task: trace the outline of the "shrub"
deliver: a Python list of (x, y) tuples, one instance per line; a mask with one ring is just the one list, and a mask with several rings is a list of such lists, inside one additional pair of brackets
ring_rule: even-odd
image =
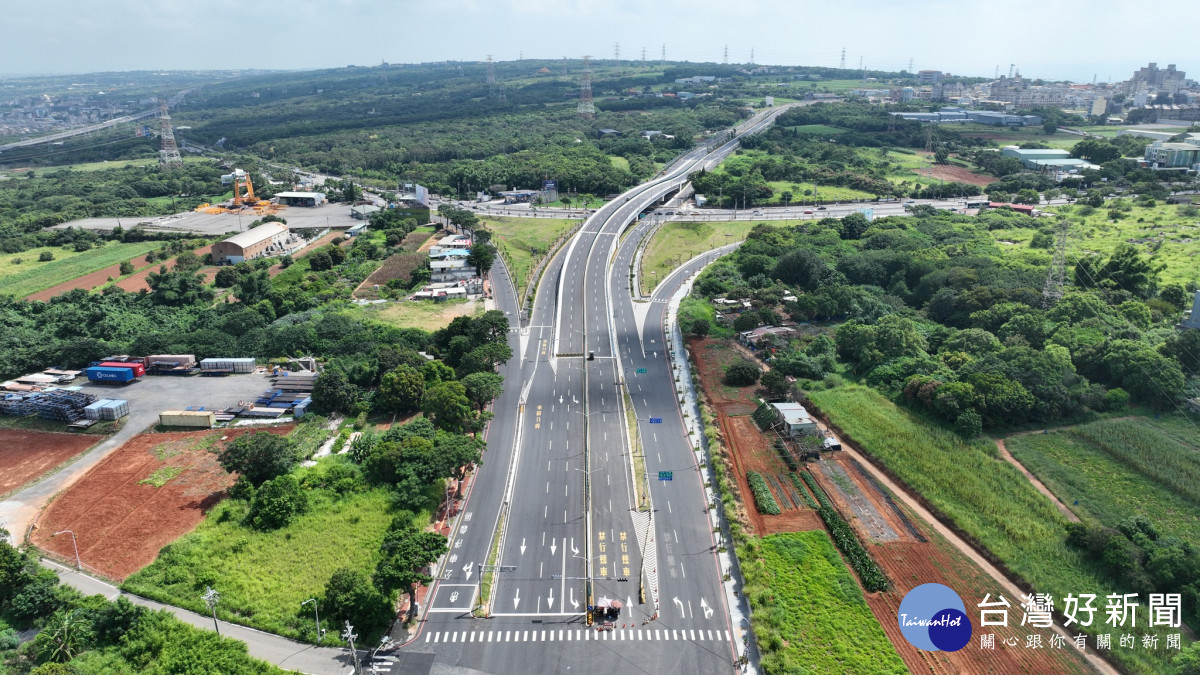
[(39, 256), (39, 262), (49, 262), (54, 260), (54, 256), (52, 252), (48, 251), (43, 251)]
[(307, 496), (295, 478), (290, 475), (281, 475), (263, 484), (257, 491), (254, 496), (248, 518), (253, 527), (262, 530), (277, 529), (286, 525), (296, 516), (304, 512), (308, 505)]
[(781, 513), (780, 508), (774, 497), (771, 493), (762, 475), (754, 471), (747, 471), (747, 481), (751, 490), (758, 511), (763, 514), (772, 515), (777, 515)]
[(726, 368), (723, 380), (726, 385), (740, 387), (753, 385), (757, 383), (760, 375), (760, 371), (756, 365), (746, 360), (741, 359)]

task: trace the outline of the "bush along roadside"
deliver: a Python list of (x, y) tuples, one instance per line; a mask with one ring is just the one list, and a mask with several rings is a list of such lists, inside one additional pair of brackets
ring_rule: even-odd
[(871, 592), (887, 590), (890, 586), (888, 579), (867, 552), (851, 528), (833, 507), (831, 502), (818, 485), (814, 477), (806, 471), (801, 474), (804, 481), (816, 496), (820, 504), (818, 514), (824, 522), (834, 542), (858, 575), (865, 589)]
[(768, 515), (779, 515), (781, 511), (779, 505), (770, 491), (762, 475), (754, 471), (747, 471), (747, 481), (752, 492), (757, 509), (760, 513)]

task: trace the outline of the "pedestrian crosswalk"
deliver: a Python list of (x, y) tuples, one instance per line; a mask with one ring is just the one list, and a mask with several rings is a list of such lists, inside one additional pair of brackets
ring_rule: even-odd
[(603, 631), (592, 628), (518, 630), (460, 631), (430, 631), (425, 634), (424, 643), (493, 643), (595, 641), (688, 641), (692, 642), (711, 641), (731, 641), (729, 631), (709, 629), (674, 629), (618, 628)]

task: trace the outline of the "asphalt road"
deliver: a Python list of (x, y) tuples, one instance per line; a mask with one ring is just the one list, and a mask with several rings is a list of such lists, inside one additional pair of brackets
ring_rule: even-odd
[[(728, 673), (740, 651), (733, 641), (703, 488), (674, 393), (662, 322), (667, 298), (688, 275), (669, 277), (638, 320), (629, 292), (629, 268), (639, 239), (649, 232), (650, 220), (638, 217), (678, 190), (693, 170), (714, 166), (737, 146), (731, 143), (689, 152), (656, 178), (599, 209), (545, 271), (527, 323), (519, 322), (516, 298), (497, 281), (497, 305), (512, 317), (514, 357), (504, 368), (505, 392), (496, 402), (484, 460), (450, 543), (450, 552), (429, 597), (427, 614), (402, 654), (433, 654), (433, 668), (497, 673), (611, 669), (661, 673)], [(654, 477), (659, 470), (676, 471), (673, 481), (649, 481), (652, 509), (639, 510), (633, 467), (626, 427), (624, 388), (642, 438), (647, 468)], [(609, 633), (586, 625), (588, 599), (613, 598), (625, 604)], [(480, 604), (480, 565), (488, 563), (494, 540), (498, 543), (495, 580), (486, 618), (475, 618), (471, 610)], [(739, 131), (763, 129), (777, 111), (772, 111)], [(532, 648), (527, 642), (557, 643)]]

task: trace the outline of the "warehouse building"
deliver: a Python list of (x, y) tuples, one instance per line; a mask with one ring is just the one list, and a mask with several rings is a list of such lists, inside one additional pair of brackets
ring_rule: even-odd
[(282, 255), (291, 250), (292, 236), (287, 226), (273, 222), (267, 223), (214, 244), (211, 250), (213, 261), (216, 265), (234, 264), (258, 258)]
[(323, 193), (309, 192), (280, 192), (275, 195), (278, 204), (289, 206), (303, 206), (310, 207), (317, 206), (325, 202), (327, 196)]
[(1192, 170), (1200, 168), (1200, 146), (1189, 143), (1180, 143), (1164, 142), (1160, 140), (1154, 142), (1146, 148), (1144, 157), (1147, 164), (1155, 170), (1173, 169), (1178, 170)]

